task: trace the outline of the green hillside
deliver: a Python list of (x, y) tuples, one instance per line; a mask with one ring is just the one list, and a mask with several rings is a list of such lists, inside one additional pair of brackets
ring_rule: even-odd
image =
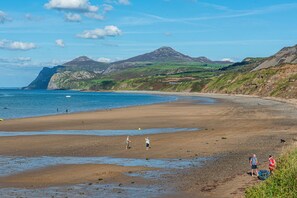
[(151, 52), (133, 57), (128, 59), (107, 64), (95, 61), (85, 56), (79, 57), (61, 66), (57, 66), (52, 68), (44, 68), (33, 82), (26, 89), (65, 89), (88, 90), (98, 91), (113, 90), (142, 90), (165, 91), (207, 92), (231, 94), (239, 94), (280, 97), (285, 98), (297, 98), (297, 67), (296, 62), (297, 58), (297, 46), (284, 48), (274, 55), (267, 58), (255, 58), (249, 57), (240, 62), (233, 64), (229, 62), (219, 61), (213, 61), (205, 57), (200, 57), (196, 58), (185, 55), (169, 47), (163, 47)]
[(149, 65), (143, 65), (141, 64), (137, 67), (117, 71), (106, 75), (98, 74), (91, 78), (87, 79), (80, 79), (69, 77), (69, 72), (64, 74), (65, 75), (60, 74), (57, 82), (56, 83), (60, 89), (73, 89), (96, 90), (146, 90), (181, 91), (200, 91), (211, 78), (218, 75), (223, 72), (219, 70), (227, 65), (225, 64), (207, 64), (187, 62), (185, 63), (152, 63)]
[(213, 78), (203, 89), (204, 92), (210, 92), (232, 94), (243, 94), (250, 95), (269, 96), (287, 98), (297, 98), (297, 65), (291, 65), (287, 64), (277, 67), (242, 73), (234, 72), (224, 73), (223, 75)]

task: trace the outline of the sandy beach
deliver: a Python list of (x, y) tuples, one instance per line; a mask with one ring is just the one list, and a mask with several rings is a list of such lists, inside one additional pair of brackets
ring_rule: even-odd
[[(246, 187), (257, 180), (246, 174), (249, 170), (248, 159), (252, 153), (257, 153), (262, 168), (266, 168), (269, 154), (278, 155), (285, 146), (290, 144), (296, 136), (297, 111), (295, 105), (281, 101), (263, 99), (256, 97), (233, 96), (210, 94), (204, 94), (200, 95), (217, 99), (216, 104), (202, 104), (189, 98), (185, 98), (175, 102), (151, 105), (81, 113), (8, 120), (0, 123), (0, 130), (9, 132), (18, 131), (71, 130), (103, 130), (165, 128), (200, 128), (196, 131), (159, 134), (149, 135), (153, 147), (147, 152), (144, 147), (144, 139), (147, 135), (137, 135), (131, 137), (133, 147), (129, 150), (125, 149), (125, 136), (105, 136), (61, 135), (0, 137), (0, 156), (24, 156), (28, 157), (49, 156), (108, 156), (118, 158), (163, 159), (189, 159), (203, 157), (215, 157), (201, 167), (178, 170), (174, 175), (166, 175), (166, 179), (161, 181), (161, 186), (165, 188), (169, 186), (177, 190), (176, 195), (184, 195), (196, 197), (241, 197)], [(104, 182), (131, 183), (136, 178), (130, 178), (125, 173), (132, 171), (147, 170), (147, 167), (126, 167), (102, 164), (98, 165), (70, 165), (49, 167), (4, 177), (0, 177), (0, 187), (26, 187), (34, 188), (50, 186), (96, 182), (100, 177), (104, 178)], [(152, 182), (138, 178), (137, 183), (144, 184)], [(280, 139), (285, 139), (287, 143), (280, 143)]]

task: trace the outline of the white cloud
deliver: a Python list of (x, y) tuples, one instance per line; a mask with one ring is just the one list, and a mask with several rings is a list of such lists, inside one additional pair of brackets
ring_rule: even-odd
[(102, 7), (103, 5), (103, 9), (104, 13), (108, 12), (112, 10), (113, 10), (113, 6), (108, 4), (103, 4)]
[(47, 9), (54, 9), (66, 12), (65, 16), (65, 20), (69, 22), (81, 22), (82, 20), (82, 16), (93, 19), (98, 20), (104, 20), (104, 15), (108, 12), (112, 10), (113, 10), (113, 6), (108, 4), (104, 4), (102, 5), (102, 9), (99, 10), (99, 6), (92, 5), (89, 0), (49, 0), (47, 1), (49, 2), (44, 5)]
[(30, 62), (32, 60), (31, 57), (19, 57), (15, 60), (22, 62)]
[(7, 15), (5, 12), (1, 11), (0, 12), (0, 24), (4, 24), (3, 23), (11, 21), (11, 20)]
[(80, 22), (81, 20), (81, 16), (79, 14), (73, 13), (68, 13), (66, 14), (65, 15), (65, 20), (69, 22)]
[(3, 66), (7, 66), (9, 67), (14, 66), (27, 66), (32, 64), (32, 59), (29, 57), (19, 57), (17, 58), (10, 59), (6, 58), (0, 58), (0, 65)]
[(53, 59), (47, 62), (44, 62), (43, 65), (60, 65), (65, 64), (63, 63), (70, 61), (68, 60), (61, 60), (57, 59)]
[(90, 5), (92, 4), (88, 1), (90, 0), (49, 0), (49, 2), (44, 5), (45, 7), (45, 8), (49, 9), (66, 10), (71, 11), (90, 12), (97, 12), (99, 8), (98, 6)]
[(122, 31), (117, 27), (112, 25), (110, 26), (105, 26), (103, 29), (87, 30), (82, 33), (77, 35), (79, 37), (89, 39), (104, 39), (106, 37), (113, 37), (118, 36), (122, 34)]
[(228, 62), (226, 61), (231, 62), (236, 62), (231, 58), (224, 58), (220, 61), (225, 61)]
[(130, 1), (128, 0), (118, 0), (118, 3), (124, 5), (130, 5)]
[(61, 47), (65, 47), (65, 44), (63, 40), (61, 39), (57, 39), (55, 42), (57, 46)]
[(104, 20), (104, 16), (102, 15), (90, 12), (89, 13), (85, 13), (85, 15), (86, 17), (98, 20)]
[(17, 50), (28, 50), (35, 49), (36, 47), (36, 45), (34, 43), (28, 42), (13, 41), (5, 40), (0, 40), (0, 49)]
[(104, 2), (106, 3), (113, 4), (128, 5), (132, 4), (131, 3), (130, 0), (105, 0)]
[(99, 62), (110, 63), (112, 60), (110, 58), (100, 57), (102, 58), (98, 58), (97, 61)]

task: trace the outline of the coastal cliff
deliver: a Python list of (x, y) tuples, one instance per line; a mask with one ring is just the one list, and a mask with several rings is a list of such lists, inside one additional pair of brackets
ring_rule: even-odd
[(34, 80), (26, 87), (23, 89), (47, 89), (50, 81), (53, 75), (57, 73), (59, 70), (63, 70), (64, 68), (64, 66), (57, 66), (52, 68), (46, 67), (44, 67), (40, 72), (35, 80)]
[[(85, 56), (81, 56), (63, 64), (63, 69), (58, 70), (53, 67), (52, 69), (48, 68), (51, 72), (51, 75), (40, 75), (25, 89), (73, 89), (106, 90), (115, 89), (123, 84), (126, 84), (126, 81), (132, 79), (159, 76), (166, 76), (177, 75), (196, 72), (210, 72), (232, 63), (228, 61), (213, 61), (203, 56), (196, 58), (178, 52), (170, 47), (162, 47), (151, 52), (140, 55), (124, 60), (111, 63), (104, 63), (93, 60)], [(172, 84), (166, 82), (165, 84), (172, 85)], [(46, 73), (43, 70), (41, 74)]]
[(239, 94), (280, 97), (285, 98), (297, 98), (297, 46), (284, 48), (270, 57), (258, 58), (249, 57), (240, 62), (234, 63), (218, 61), (211, 61), (210, 59), (203, 57), (194, 58), (180, 53), (169, 47), (163, 47), (151, 52), (124, 60), (107, 64), (98, 62), (84, 56), (75, 59), (60, 66), (49, 68), (44, 68), (37, 77), (27, 88), (30, 89), (67, 89), (90, 90), (100, 91), (101, 90), (136, 90), (169, 91), (206, 92), (216, 93)]

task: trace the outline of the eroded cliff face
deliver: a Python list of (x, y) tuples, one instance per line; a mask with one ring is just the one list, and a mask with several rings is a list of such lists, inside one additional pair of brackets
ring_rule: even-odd
[(109, 64), (95, 61), (85, 56), (82, 56), (75, 59), (60, 66), (56, 66), (52, 68), (44, 67), (35, 80), (23, 89), (75, 89), (74, 83), (73, 81), (85, 80), (93, 78), (94, 76), (102, 74), (108, 66)]
[(23, 89), (47, 89), (49, 82), (53, 75), (54, 75), (61, 70), (65, 69), (64, 68), (64, 66), (58, 66), (51, 68), (45, 67), (43, 68), (35, 80), (33, 81), (26, 87)]
[(290, 47), (286, 47), (282, 49), (274, 55), (270, 57), (265, 61), (257, 67), (254, 70), (254, 71), (267, 68), (273, 67), (281, 65), (288, 63), (293, 64), (297, 64), (297, 45)]
[(97, 75), (93, 72), (83, 71), (74, 71), (76, 72), (70, 71), (65, 71), (63, 72), (54, 74), (49, 81), (47, 89), (75, 89), (78, 87), (79, 87), (77, 83), (78, 83), (82, 80), (88, 80), (93, 78)]

